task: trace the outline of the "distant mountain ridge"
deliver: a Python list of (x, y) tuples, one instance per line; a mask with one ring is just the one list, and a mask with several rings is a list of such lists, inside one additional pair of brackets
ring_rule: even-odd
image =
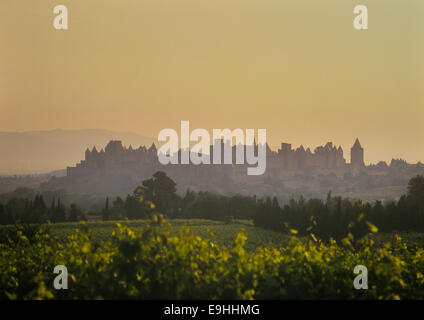
[(66, 167), (74, 164), (83, 158), (86, 148), (95, 146), (100, 149), (105, 146), (111, 140), (121, 140), (126, 146), (131, 144), (134, 148), (143, 145), (150, 146), (156, 139), (131, 132), (119, 132), (115, 131), (98, 129), (78, 130), (68, 130), (57, 129), (45, 131), (9, 132), (0, 132), (0, 175), (43, 173), (67, 168)]

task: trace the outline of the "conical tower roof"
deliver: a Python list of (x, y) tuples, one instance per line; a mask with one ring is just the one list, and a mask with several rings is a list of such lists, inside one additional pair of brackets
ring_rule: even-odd
[(355, 149), (361, 149), (362, 147), (360, 143), (358, 138), (356, 138), (355, 142), (352, 148)]
[(157, 150), (156, 147), (155, 143), (152, 143), (151, 147), (147, 150), (150, 151), (156, 151)]

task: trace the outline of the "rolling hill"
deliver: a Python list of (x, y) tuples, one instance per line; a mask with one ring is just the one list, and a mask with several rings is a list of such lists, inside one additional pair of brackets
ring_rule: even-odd
[(58, 170), (64, 169), (68, 166), (74, 165), (84, 158), (84, 153), (86, 148), (96, 146), (98, 150), (106, 145), (110, 140), (121, 140), (126, 146), (131, 144), (134, 146), (146, 145), (150, 146), (155, 139), (143, 136), (136, 133), (128, 132), (117, 132), (106, 130), (62, 130), (58, 129), (47, 131), (9, 132), (0, 132), (0, 148), (1, 152), (0, 163), (0, 175), (23, 174), (43, 173)]

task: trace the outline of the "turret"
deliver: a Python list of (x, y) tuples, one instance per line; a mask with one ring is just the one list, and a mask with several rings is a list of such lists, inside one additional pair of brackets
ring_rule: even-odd
[(148, 152), (152, 152), (156, 154), (157, 153), (157, 149), (155, 143), (152, 143), (151, 147), (148, 149)]
[(105, 148), (105, 152), (109, 154), (115, 155), (120, 154), (124, 151), (124, 149), (122, 145), (122, 142), (118, 140), (111, 140)]
[(356, 166), (364, 166), (364, 150), (361, 145), (358, 138), (355, 141), (355, 142), (351, 149), (351, 165)]

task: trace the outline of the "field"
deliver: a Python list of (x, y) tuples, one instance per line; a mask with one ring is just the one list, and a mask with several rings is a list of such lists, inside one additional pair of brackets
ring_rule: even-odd
[[(171, 226), (171, 235), (177, 235), (181, 227), (185, 226), (189, 228), (193, 234), (201, 237), (210, 239), (220, 245), (231, 246), (234, 242), (237, 235), (243, 229), (247, 237), (245, 249), (252, 250), (262, 247), (280, 247), (290, 238), (280, 233), (254, 227), (252, 222), (247, 220), (238, 220), (230, 224), (222, 222), (202, 219), (177, 219), (169, 221)], [(87, 224), (93, 231), (96, 238), (104, 240), (111, 235), (113, 229), (115, 229), (117, 223), (127, 226), (136, 234), (140, 234), (142, 230), (149, 222), (149, 220), (134, 220), (132, 221), (115, 221), (91, 222)], [(50, 228), (55, 233), (61, 238), (65, 238), (72, 233), (78, 228), (78, 223), (59, 223), (57, 224), (52, 224)]]
[[(262, 247), (271, 247), (278, 248), (284, 246), (293, 236), (255, 227), (252, 221), (246, 220), (237, 220), (233, 223), (202, 219), (176, 219), (174, 220), (169, 220), (171, 235), (177, 235), (182, 227), (186, 227), (190, 229), (191, 233), (204, 239), (208, 239), (220, 245), (231, 247), (238, 233), (243, 231), (247, 238), (245, 245), (246, 250), (253, 251)], [(107, 239), (118, 224), (129, 227), (137, 235), (141, 234), (142, 230), (149, 224), (150, 220), (120, 220), (118, 221), (110, 221), (88, 222), (86, 224), (91, 230), (96, 239), (102, 241)], [(369, 236), (375, 241), (377, 246), (382, 246), (387, 243), (395, 243), (398, 236), (411, 248), (424, 247), (424, 233), (410, 232), (401, 232), (399, 233), (376, 233)], [(60, 239), (64, 241), (80, 227), (78, 223), (69, 222), (65, 223), (58, 223), (49, 225), (48, 228)], [(0, 233), (3, 228), (9, 228), (4, 226), (0, 226)]]
[[(247, 238), (245, 246), (246, 250), (254, 250), (261, 247), (273, 247), (278, 248), (285, 245), (290, 240), (292, 236), (260, 228), (253, 226), (252, 221), (246, 220), (237, 220), (233, 223), (229, 224), (224, 222), (202, 219), (177, 219), (168, 221), (171, 226), (171, 235), (176, 235), (183, 226), (188, 227), (192, 233), (203, 238), (211, 239), (219, 245), (232, 246), (239, 231), (244, 230)], [(110, 221), (92, 222), (86, 223), (91, 229), (97, 239), (104, 240), (111, 235), (112, 230), (116, 228), (117, 223), (127, 226), (136, 234), (140, 234), (149, 222), (149, 220), (124, 220), (119, 221)], [(378, 246), (382, 246), (386, 243), (394, 243), (398, 235), (410, 248), (419, 247), (424, 247), (424, 233), (410, 232), (401, 232), (399, 233), (380, 233), (372, 234), (371, 237), (375, 241)], [(63, 240), (78, 228), (78, 223), (57, 223), (50, 226), (51, 230)]]

